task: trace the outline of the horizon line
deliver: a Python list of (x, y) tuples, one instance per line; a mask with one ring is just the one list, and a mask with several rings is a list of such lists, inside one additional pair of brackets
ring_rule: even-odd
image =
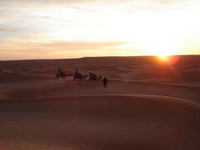
[[(31, 59), (14, 59), (0, 60), (0, 62), (9, 61), (31, 61), (46, 60), (73, 60), (77, 59), (92, 58), (114, 58), (121, 57), (119, 58), (124, 57), (160, 57), (156, 55), (137, 55), (135, 56), (87, 56), (83, 57), (71, 58), (46, 58), (36, 59), (38, 58), (34, 59), (35, 58)], [(200, 54), (179, 54), (177, 55), (168, 55), (171, 56), (200, 56)]]

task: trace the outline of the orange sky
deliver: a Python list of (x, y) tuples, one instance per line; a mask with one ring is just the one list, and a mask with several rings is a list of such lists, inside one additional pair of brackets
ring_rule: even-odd
[(200, 54), (200, 22), (199, 18), (200, 14), (200, 0), (122, 0), (59, 0), (13, 0), (11, 1), (0, 1), (0, 60), (15, 59), (68, 58), (73, 58), (91, 56), (124, 56), (147, 55), (157, 55), (186, 54)]

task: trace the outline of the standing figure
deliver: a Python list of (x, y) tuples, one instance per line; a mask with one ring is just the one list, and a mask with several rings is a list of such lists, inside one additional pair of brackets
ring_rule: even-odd
[(101, 82), (102, 77), (103, 76), (99, 75), (98, 80), (100, 80)]
[(90, 81), (94, 81), (98, 78), (97, 77), (95, 73), (94, 69), (90, 69), (89, 74), (89, 79)]
[(90, 73), (94, 74), (95, 72), (93, 68), (91, 68), (89, 72)]
[(55, 76), (56, 79), (62, 78), (62, 73), (61, 68), (58, 68), (58, 70), (56, 74), (56, 78)]
[(107, 86), (108, 79), (105, 77), (103, 79), (103, 85), (105, 89)]
[(76, 76), (79, 72), (77, 68), (76, 68), (74, 73)]
[(79, 79), (78, 78), (79, 72), (77, 68), (76, 68), (74, 74), (74, 76), (73, 80)]

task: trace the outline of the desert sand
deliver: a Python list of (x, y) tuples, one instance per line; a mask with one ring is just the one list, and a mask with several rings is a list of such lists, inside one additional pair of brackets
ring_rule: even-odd
[[(179, 56), (177, 61), (172, 66), (160, 61), (155, 57), (110, 57), (52, 60), (34, 60), (12, 61), (0, 61), (0, 149), (5, 150), (111, 150), (200, 150), (200, 91), (200, 56)], [(100, 81), (95, 84), (87, 80), (75, 81), (70, 76), (65, 79), (55, 80), (55, 74), (59, 66), (65, 73), (72, 73), (76, 67), (83, 73), (87, 73), (92, 67), (96, 73), (108, 77), (108, 87), (105, 89)]]

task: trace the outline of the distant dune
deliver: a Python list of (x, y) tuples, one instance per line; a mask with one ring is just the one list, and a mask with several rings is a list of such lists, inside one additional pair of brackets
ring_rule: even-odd
[[(105, 57), (58, 60), (37, 60), (15, 61), (0, 61), (0, 149), (5, 150), (91, 150), (200, 150), (200, 101), (200, 56), (180, 56), (178, 61), (172, 65), (166, 64), (160, 61), (155, 57)], [(56, 80), (54, 76), (59, 66), (65, 73), (73, 73), (76, 67), (83, 73), (87, 73), (92, 67), (97, 74), (108, 77), (108, 88), (103, 88), (101, 80), (95, 83), (87, 80), (73, 81), (71, 76), (64, 79)]]
[(78, 59), (48, 60), (35, 60), (13, 61), (0, 61), (0, 75), (3, 70), (9, 71), (15, 73), (31, 74), (42, 75), (54, 75), (58, 67), (64, 68), (62, 69), (67, 72), (72, 72), (76, 68), (83, 72), (87, 73), (89, 69), (93, 68), (99, 73), (104, 74), (108, 76), (113, 79), (128, 80), (142, 80), (159, 79), (175, 81), (181, 80), (186, 81), (200, 81), (200, 72), (196, 70), (200, 65), (200, 56), (180, 56), (176, 64), (172, 66), (167, 65), (158, 60), (156, 57), (144, 56), (136, 57), (107, 57), (85, 58)]

